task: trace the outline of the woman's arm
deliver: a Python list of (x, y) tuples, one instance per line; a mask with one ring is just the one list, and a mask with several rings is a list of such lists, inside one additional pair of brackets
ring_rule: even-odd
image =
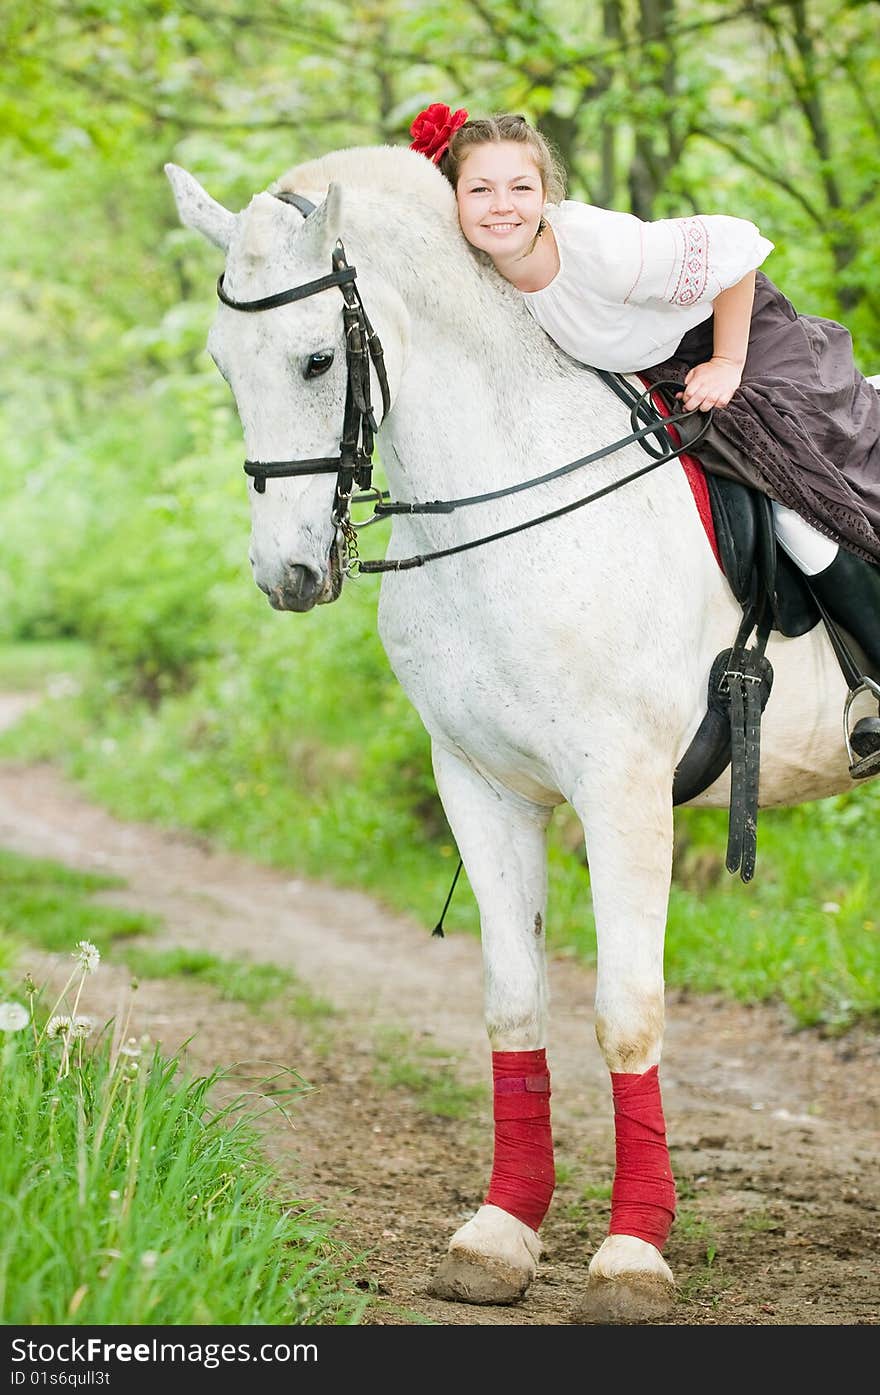
[(686, 410), (708, 410), (712, 407), (725, 407), (740, 383), (747, 351), (756, 277), (755, 271), (750, 271), (738, 282), (719, 294), (713, 302), (714, 322), (713, 357), (707, 362), (697, 365), (689, 371), (684, 380), (683, 405)]

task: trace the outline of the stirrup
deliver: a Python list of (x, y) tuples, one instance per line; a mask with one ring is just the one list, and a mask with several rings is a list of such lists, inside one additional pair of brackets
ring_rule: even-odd
[(849, 763), (849, 772), (852, 779), (862, 779), (880, 772), (880, 749), (860, 758), (852, 748), (849, 720), (850, 711), (855, 698), (864, 692), (871, 692), (880, 702), (880, 685), (870, 678), (863, 675), (858, 686), (850, 690), (845, 705), (843, 717), (844, 736)]

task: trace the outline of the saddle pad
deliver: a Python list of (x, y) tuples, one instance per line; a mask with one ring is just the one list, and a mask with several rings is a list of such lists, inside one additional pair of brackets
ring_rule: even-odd
[[(695, 456), (682, 452), (679, 459), (692, 492), (698, 513), (719, 568), (723, 570), (706, 479), (704, 467)], [(660, 415), (667, 417), (672, 414), (659, 393), (652, 393), (651, 400)], [(680, 438), (674, 426), (666, 428), (675, 445), (680, 444)], [(639, 378), (646, 388), (651, 384), (644, 378)]]

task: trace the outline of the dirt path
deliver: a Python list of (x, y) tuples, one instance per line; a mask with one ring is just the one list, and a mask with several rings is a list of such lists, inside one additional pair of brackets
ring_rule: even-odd
[[(363, 1274), (378, 1296), (368, 1321), (384, 1324), (567, 1324), (584, 1285), (587, 1262), (604, 1235), (613, 1153), (609, 1086), (592, 1031), (593, 974), (562, 956), (551, 963), (552, 1017), (550, 1043), (559, 1188), (542, 1233), (546, 1250), (538, 1278), (523, 1303), (513, 1308), (467, 1307), (431, 1299), (424, 1286), (452, 1231), (480, 1203), (491, 1163), (489, 1055), (481, 1018), (481, 973), (478, 943), (463, 935), (439, 939), (362, 895), (304, 881), (211, 848), (195, 837), (117, 821), (85, 800), (51, 767), (0, 766), (0, 846), (125, 877), (127, 891), (107, 893), (115, 902), (161, 915), (166, 929), (151, 945), (187, 946), (290, 967), (313, 996), (332, 1002), (336, 1015), (317, 1020), (282, 1007), (258, 1015), (180, 980), (141, 983), (131, 1030), (147, 1031), (170, 1051), (192, 1036), (186, 1062), (199, 1072), (239, 1062), (239, 1081), (259, 1079), (280, 1062), (297, 1069), (313, 1088), (292, 1106), (292, 1128), (278, 1112), (265, 1120), (268, 1146), (282, 1178), (340, 1218), (337, 1236), (363, 1257)], [(861, 1032), (836, 1042), (790, 1031), (781, 1013), (670, 993), (662, 1077), (671, 1151), (680, 1192), (680, 1213), (666, 1252), (683, 1292), (669, 1325), (825, 1325), (880, 1324), (879, 1039)], [(484, 1088), (466, 1121), (427, 1113), (416, 1092), (383, 1079), (385, 1030), (405, 1030), (418, 1059), (426, 1046), (451, 1059), (461, 1083)], [(90, 983), (91, 1011), (117, 1012), (129, 978), (124, 970), (104, 966)], [(22, 708), (9, 702), (0, 717), (12, 721)]]

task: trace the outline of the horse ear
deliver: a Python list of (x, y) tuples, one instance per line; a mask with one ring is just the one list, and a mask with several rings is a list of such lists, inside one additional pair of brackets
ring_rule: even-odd
[(210, 196), (193, 176), (173, 163), (166, 163), (164, 169), (172, 187), (180, 219), (183, 224), (199, 232), (208, 240), (223, 250), (228, 250), (236, 216)]
[(342, 191), (338, 184), (330, 183), (326, 196), (321, 204), (305, 220), (301, 234), (302, 241), (300, 245), (307, 247), (315, 253), (320, 261), (329, 257), (340, 235), (342, 220)]

